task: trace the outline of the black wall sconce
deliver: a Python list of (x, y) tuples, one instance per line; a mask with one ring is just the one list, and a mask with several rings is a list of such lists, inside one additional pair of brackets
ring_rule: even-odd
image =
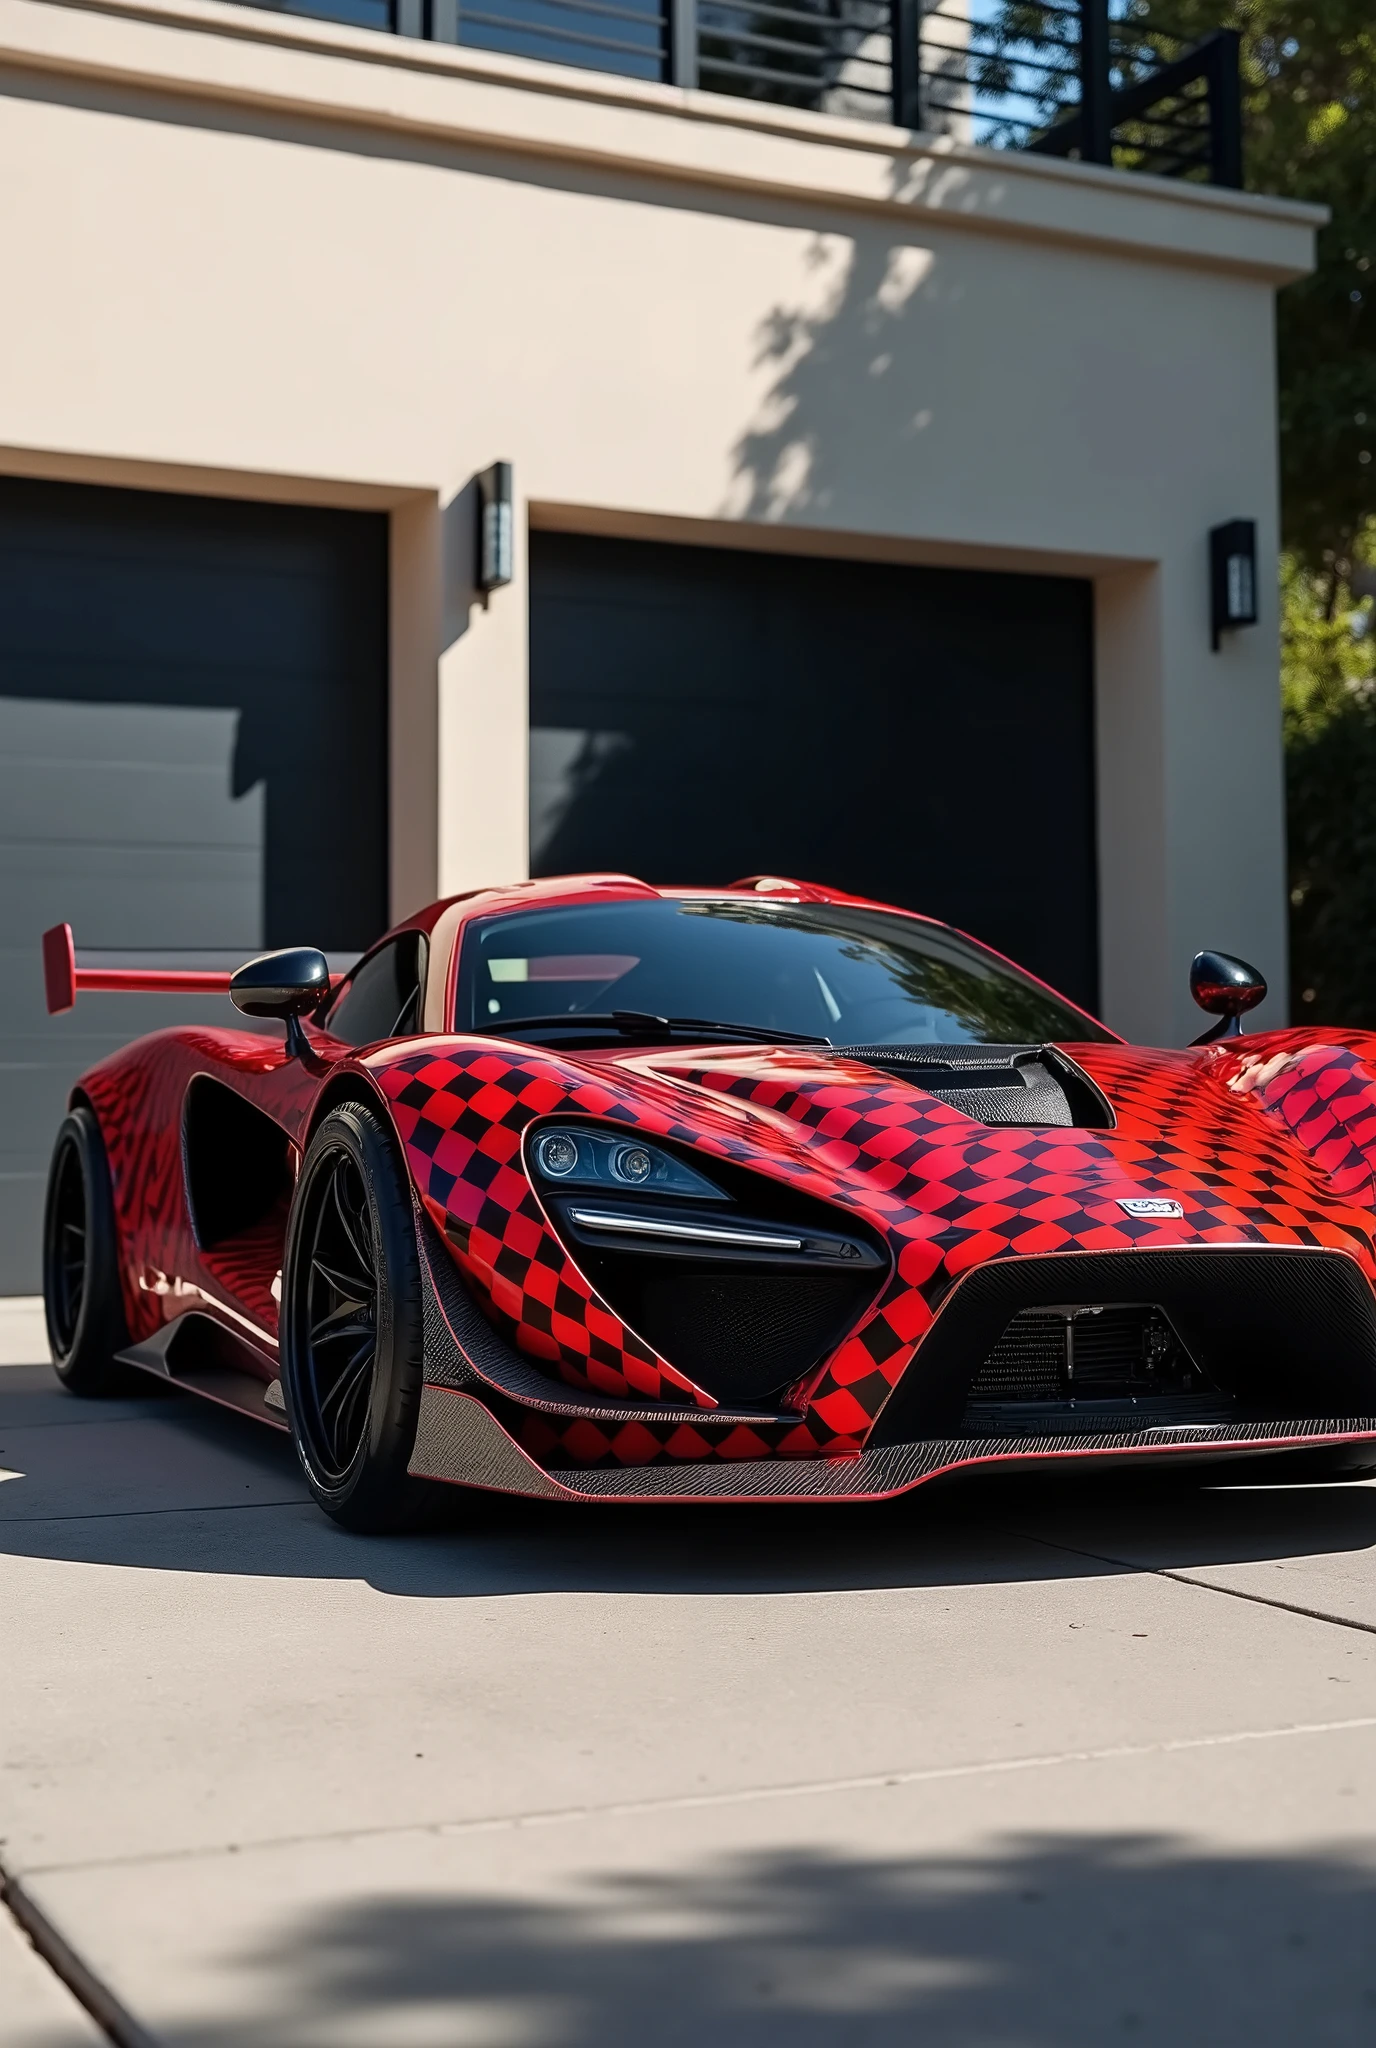
[(1218, 651), (1222, 632), (1257, 623), (1256, 526), (1251, 520), (1235, 520), (1212, 528), (1209, 535), (1211, 582), (1211, 635), (1213, 651)]
[(511, 582), (513, 575), (514, 514), (512, 463), (503, 461), (495, 463), (478, 476), (480, 507), (477, 583), (485, 598), (493, 590)]

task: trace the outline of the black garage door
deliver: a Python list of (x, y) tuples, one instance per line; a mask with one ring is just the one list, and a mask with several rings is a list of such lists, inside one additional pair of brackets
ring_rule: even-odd
[(45, 1017), (37, 942), (44, 927), (69, 920), (81, 950), (119, 960), (227, 964), (269, 946), (310, 942), (347, 955), (386, 925), (386, 517), (0, 479), (0, 1293), (35, 1289), (41, 1180), (67, 1086), (81, 1068), (139, 1031), (191, 1017), (234, 1017), (227, 1004), (90, 996), (55, 1021)]
[(533, 873), (622, 868), (656, 882), (722, 883), (759, 871), (812, 878), (950, 920), (999, 947), (1092, 1008), (1097, 998), (1091, 586), (1078, 580), (918, 569), (535, 533), (531, 544), (531, 776)]

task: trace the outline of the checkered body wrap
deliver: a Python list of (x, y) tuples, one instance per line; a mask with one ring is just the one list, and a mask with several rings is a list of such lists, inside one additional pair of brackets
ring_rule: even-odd
[[(1116, 1129), (989, 1128), (909, 1083), (862, 1064), (803, 1051), (661, 1051), (587, 1060), (532, 1049), (436, 1042), (369, 1061), (397, 1122), (419, 1193), (475, 1289), (521, 1350), (569, 1383), (643, 1401), (698, 1402), (702, 1424), (557, 1420), (521, 1410), (511, 1424), (523, 1446), (547, 1465), (859, 1454), (890, 1392), (910, 1366), (920, 1371), (920, 1343), (954, 1283), (983, 1262), (1043, 1253), (1226, 1244), (1302, 1245), (1347, 1251), (1376, 1282), (1372, 1172), (1376, 1162), (1376, 1050), (1359, 1034), (1282, 1032), (1180, 1052), (1100, 1045), (1074, 1048), (1074, 1056), (1116, 1107)], [(881, 1295), (839, 1348), (789, 1394), (799, 1422), (713, 1432), (709, 1397), (643, 1344), (596, 1295), (552, 1233), (521, 1166), (521, 1135), (533, 1120), (556, 1114), (600, 1119), (731, 1161), (855, 1214), (888, 1241), (893, 1268)], [(1182, 1204), (1182, 1218), (1133, 1218), (1120, 1204), (1141, 1195), (1167, 1195)]]

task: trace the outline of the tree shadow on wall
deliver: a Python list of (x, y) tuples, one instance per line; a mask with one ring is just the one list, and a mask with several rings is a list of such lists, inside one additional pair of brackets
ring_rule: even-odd
[(933, 252), (899, 239), (888, 243), (862, 234), (855, 239), (825, 233), (814, 236), (805, 260), (812, 284), (799, 303), (776, 306), (759, 328), (754, 367), (770, 379), (756, 422), (735, 444), (735, 480), (723, 510), (724, 516), (775, 523), (849, 527), (857, 523), (847, 502), (862, 485), (865, 502), (882, 504), (899, 531), (934, 429), (939, 439), (947, 429), (935, 416), (931, 390), (943, 373), (942, 301), (948, 294), (961, 295), (961, 286), (944, 284)]
[(758, 325), (753, 368), (766, 385), (753, 422), (738, 438), (721, 516), (860, 532), (910, 534), (1083, 552), (1083, 539), (1068, 539), (1062, 503), (1077, 534), (1084, 530), (1074, 502), (1057, 492), (1067, 461), (1103, 483), (1121, 481), (1125, 446), (1143, 469), (1160, 459), (1147, 422), (1177, 409), (1189, 379), (1180, 355), (1158, 361), (1146, 347), (1131, 368), (1135, 410), (1124, 414), (1124, 349), (1132, 344), (1132, 301), (1105, 307), (1089, 328), (1068, 326), (1064, 299), (1042, 249), (1004, 234), (995, 246), (969, 230), (1002, 222), (1007, 189), (1000, 176), (936, 156), (891, 166), (887, 195), (902, 215), (855, 216), (814, 232), (804, 258), (804, 278)]
[[(924, 2043), (924, 2048), (1071, 2048), (1122, 2040), (1207, 2043), (1213, 2048), (1366, 2044), (1376, 2028), (1376, 1963), (1369, 1937), (1376, 1887), (1371, 1861), (1346, 1852), (1276, 1855), (1207, 1849), (1162, 1835), (1015, 1837), (981, 1855), (873, 1857), (809, 1847), (714, 1855), (667, 1870), (659, 1845), (640, 1864), (549, 1886), (525, 1876), (509, 1889), (381, 1889), (339, 1907), (297, 1913), (270, 1942), (234, 1957), (240, 2019), (255, 2004), (270, 2014), (276, 2048), (328, 2042), (520, 2043), (522, 2048), (601, 2048), (652, 2041), (666, 2048), (785, 2042), (792, 2048)], [(203, 2021), (176, 2037), (193, 2048), (240, 2039), (230, 2022)]]

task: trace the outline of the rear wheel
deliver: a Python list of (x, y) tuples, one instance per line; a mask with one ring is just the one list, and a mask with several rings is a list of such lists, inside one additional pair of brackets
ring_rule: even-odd
[(74, 1393), (92, 1397), (121, 1391), (127, 1377), (113, 1355), (129, 1342), (120, 1286), (116, 1230), (108, 1164), (98, 1124), (92, 1112), (83, 1106), (68, 1114), (58, 1132), (49, 1177), (44, 1216), (43, 1267), (45, 1312), (52, 1358), (60, 1380)]
[(362, 1103), (340, 1104), (324, 1119), (306, 1152), (293, 1204), (283, 1276), (282, 1386), (296, 1447), (308, 1483), (318, 1503), (341, 1525), (372, 1532), (408, 1525), (430, 1501), (432, 1489), (408, 1477), (407, 1466), (414, 1442), (423, 1375), (423, 1329), (418, 1252), (409, 1190), (387, 1129), (377, 1112)]

